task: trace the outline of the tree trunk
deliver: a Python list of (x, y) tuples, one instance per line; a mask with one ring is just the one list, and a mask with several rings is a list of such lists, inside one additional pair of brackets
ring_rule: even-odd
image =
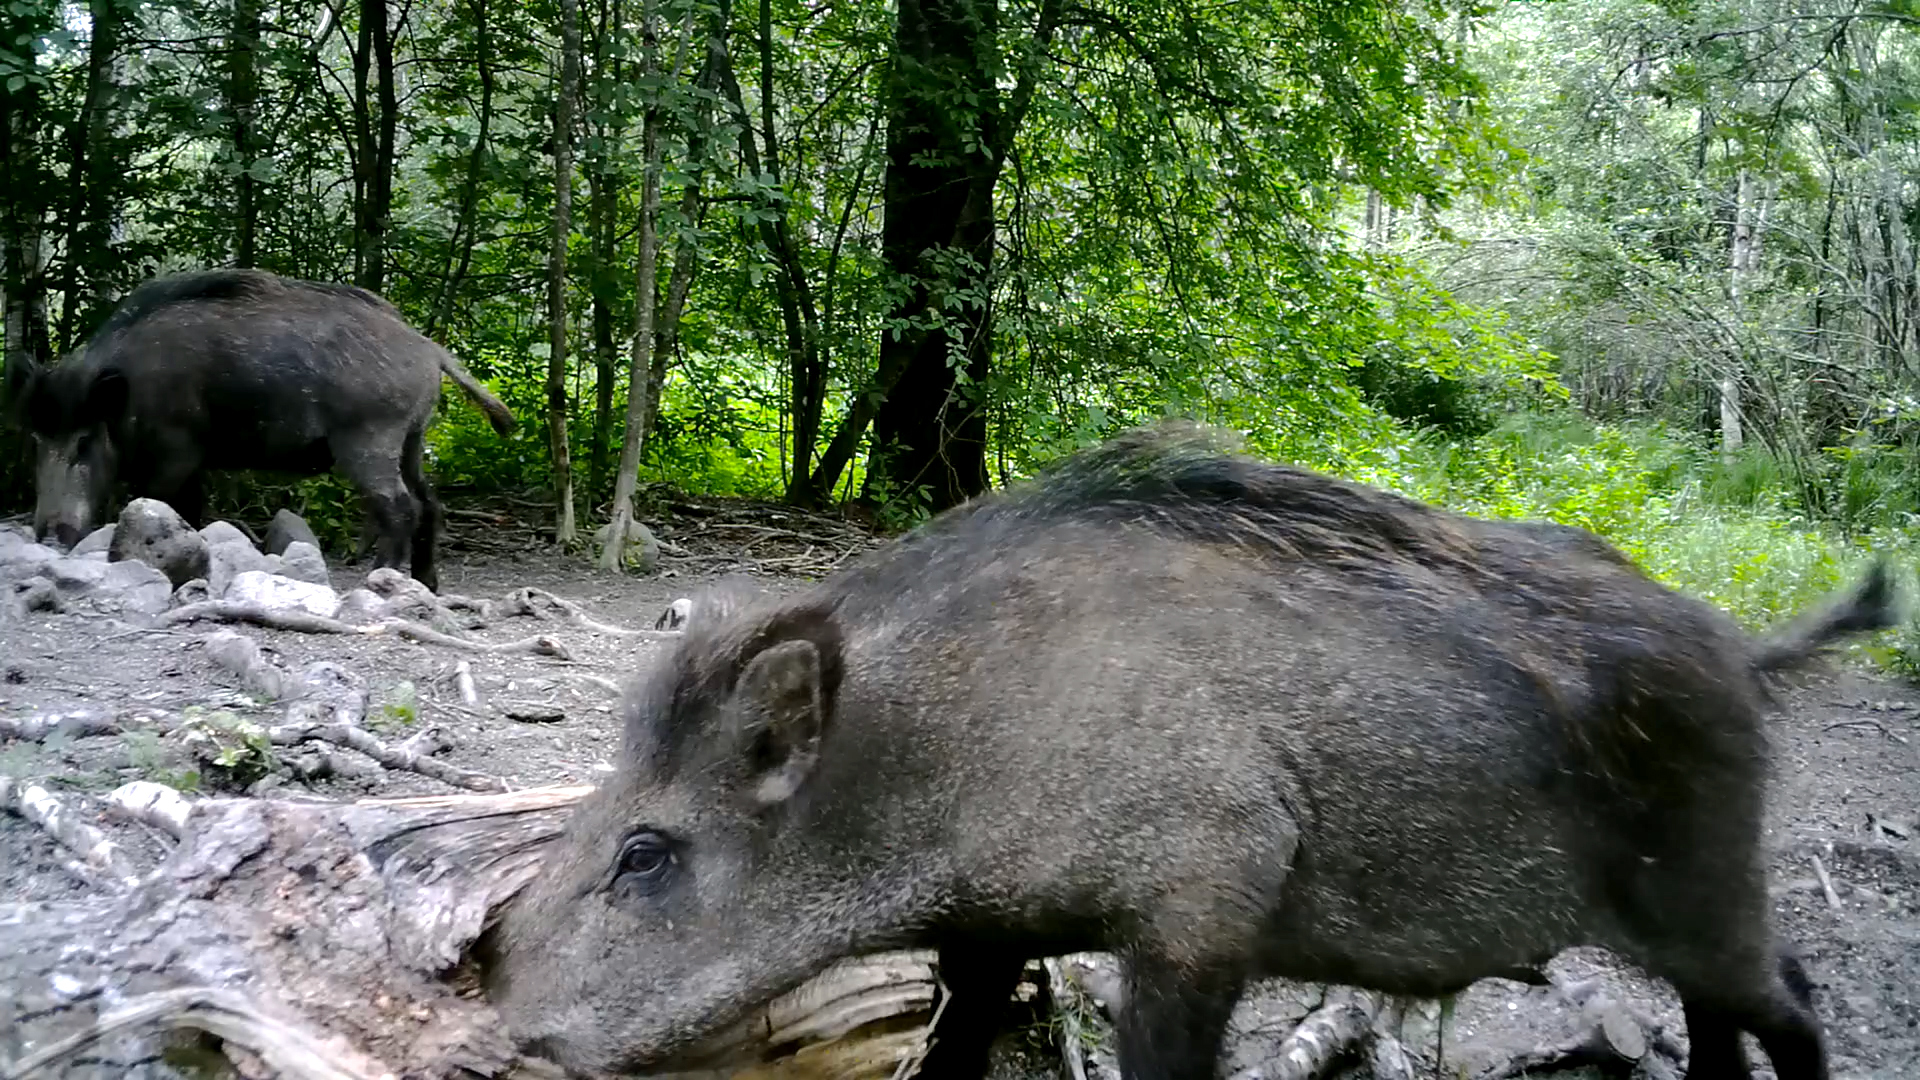
[[(1746, 283), (1756, 265), (1757, 211), (1756, 187), (1751, 172), (1743, 167), (1738, 174), (1730, 248), (1729, 275), (1729, 297), (1735, 320), (1741, 318)], [(1730, 344), (1729, 370), (1723, 373), (1718, 386), (1722, 453), (1730, 456), (1743, 446), (1743, 428), (1739, 394), (1740, 383), (1738, 367), (1741, 343), (1737, 339)]]
[(115, 65), (125, 18), (120, 0), (91, 0), (86, 90), (78, 123), (69, 128), (68, 234), (61, 285), (63, 302), (59, 333), (63, 348), (72, 349), (92, 324), (97, 311), (109, 297), (110, 262), (109, 249), (116, 183), (123, 171), (112, 149), (112, 113), (116, 99)]
[[(0, 302), (4, 307), (4, 358), (6, 365), (23, 358), (45, 365), (53, 357), (47, 316), (43, 229), (50, 189), (38, 139), (42, 120), (41, 83), (26, 81), (17, 86), (0, 79)], [(0, 27), (9, 42), (43, 31), (54, 12), (29, 6), (25, 11), (0, 8)]]
[(354, 51), (354, 121), (356, 137), (355, 172), (356, 284), (376, 293), (384, 291), (386, 267), (385, 237), (390, 222), (398, 115), (397, 92), (394, 83), (394, 45), (387, 0), (361, 0), (357, 47)]
[(259, 86), (257, 65), (262, 21), (262, 0), (233, 0), (230, 31), (228, 37), (229, 67), (228, 105), (231, 115), (235, 180), (234, 265), (245, 268), (255, 266), (257, 261), (258, 183), (252, 169), (258, 159), (255, 117)]
[(495, 79), (486, 0), (473, 0), (472, 13), (479, 94), (476, 136), (467, 161), (459, 208), (449, 246), (447, 271), (443, 277), (425, 328), (426, 335), (432, 338), (451, 315), (452, 307), (469, 269), (477, 238), (477, 213), (483, 168), (490, 149), (490, 135)]
[(622, 185), (615, 162), (622, 126), (613, 106), (612, 89), (620, 84), (620, 69), (613, 42), (622, 25), (621, 4), (616, 0), (610, 7), (602, 0), (594, 72), (593, 110), (597, 115), (589, 168), (590, 199), (588, 228), (591, 238), (592, 264), (590, 285), (595, 359), (595, 412), (590, 461), (591, 483), (596, 498), (607, 490), (607, 469), (612, 429), (612, 413), (617, 367), (617, 349), (614, 327), (618, 292), (616, 210)]
[[(644, 449), (645, 411), (650, 377), (657, 295), (657, 214), (659, 199), (660, 148), (659, 141), (659, 101), (649, 101), (642, 122), (642, 191), (635, 279), (635, 319), (629, 375), (629, 393), (621, 460), (616, 479), (609, 524), (598, 562), (606, 570), (620, 569), (634, 517), (633, 499)], [(642, 19), (643, 51), (642, 80), (651, 84), (657, 72), (656, 0), (644, 0)]]
[[(982, 492), (987, 487), (985, 381), (991, 369), (992, 328), (989, 296), (995, 233), (992, 193), (999, 169), (991, 148), (1002, 139), (997, 69), (998, 7), (989, 0), (904, 0), (899, 4), (888, 103), (888, 165), (882, 247), (889, 271), (910, 283), (903, 302), (889, 314), (880, 344), (881, 366), (899, 365), (902, 374), (875, 414), (867, 491), (869, 497), (908, 497), (924, 486), (928, 510), (937, 512)], [(895, 338), (890, 325), (929, 317), (945, 320), (944, 331), (915, 339)]]
[(571, 232), (572, 146), (574, 102), (579, 83), (580, 41), (577, 0), (560, 0), (562, 48), (560, 84), (554, 110), (554, 203), (548, 277), (549, 352), (546, 383), (552, 463), (558, 506), (557, 543), (570, 546), (576, 538), (573, 483), (568, 436), (570, 409), (566, 384), (568, 335), (567, 326), (567, 248)]

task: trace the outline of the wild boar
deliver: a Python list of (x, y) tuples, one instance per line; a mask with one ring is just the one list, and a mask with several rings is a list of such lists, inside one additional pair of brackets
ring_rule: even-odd
[(1566, 526), (1476, 521), (1352, 483), (1227, 452), (1204, 431), (1173, 425), (1130, 432), (1029, 484), (961, 506), (806, 592), (737, 609), (696, 604), (680, 645), (626, 697), (620, 768), (577, 808), (547, 872), (511, 905), (483, 950), (496, 1000), (525, 1048), (575, 1069), (646, 1071), (713, 1066), (702, 1047), (752, 1009), (851, 954), (933, 947), (950, 999), (921, 1076), (975, 1078), (1025, 959), (1096, 948), (1122, 957), (1127, 987), (1117, 1025), (1119, 1065), (1129, 1080), (1209, 1080), (1229, 1015), (1247, 980), (1278, 975), (1433, 998), (1538, 964), (1572, 945), (1604, 945), (1673, 983), (1684, 1002), (1695, 1079), (1748, 1076), (1739, 1033), (1755, 1034), (1782, 1080), (1825, 1080), (1826, 1056), (1806, 977), (1771, 929), (1761, 817), (1767, 758), (1762, 670), (1790, 667), (1839, 634), (1890, 625), (1894, 599), (1885, 567), (1781, 637), (1756, 641), (1718, 610), (1663, 587), (1598, 538)]
[(434, 561), (442, 508), (423, 470), (424, 433), (436, 406), (442, 374), (450, 378), (485, 412), (496, 432), (505, 436), (515, 427), (511, 412), (450, 354), (407, 324), (390, 302), (361, 288), (289, 279), (259, 270), (218, 269), (154, 279), (133, 290), (78, 354), (47, 369), (17, 356), (5, 373), (11, 410), (37, 439), (35, 532), (68, 545), (103, 522), (117, 480), (132, 496), (162, 499), (194, 525), (203, 524), (202, 473), (209, 469), (264, 469), (309, 476), (337, 467), (364, 495), (377, 537), (377, 567), (404, 567), (429, 588), (438, 588)]

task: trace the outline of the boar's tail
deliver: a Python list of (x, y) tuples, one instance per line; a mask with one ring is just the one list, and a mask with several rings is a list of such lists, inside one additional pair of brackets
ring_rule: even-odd
[(1821, 647), (1838, 638), (1858, 633), (1884, 629), (1894, 626), (1899, 618), (1893, 581), (1887, 559), (1881, 557), (1876, 559), (1864, 577), (1848, 591), (1795, 620), (1785, 628), (1763, 640), (1755, 664), (1760, 671), (1778, 671), (1793, 667), (1809, 658)]
[(512, 432), (516, 425), (515, 418), (505, 404), (501, 401), (467, 371), (457, 358), (442, 349), (440, 365), (444, 373), (462, 389), (486, 415), (491, 425), (497, 434), (504, 437)]

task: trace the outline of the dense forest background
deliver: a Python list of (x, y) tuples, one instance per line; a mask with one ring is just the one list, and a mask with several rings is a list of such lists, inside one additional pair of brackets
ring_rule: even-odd
[[(1549, 0), (1534, 2), (1075, 0), (214, 0), (0, 0), (0, 262), (7, 350), (50, 361), (77, 347), (130, 288), (158, 272), (233, 264), (361, 285), (382, 293), (492, 385), (523, 421), (504, 441), (456, 397), (432, 434), (432, 466), (444, 490), (538, 492), (566, 546), (660, 486), (862, 511), (896, 529), (1128, 424), (1173, 411), (1237, 427), (1259, 450), (1481, 514), (1543, 516), (1597, 529), (1662, 577), (1764, 624), (1837, 583), (1868, 550), (1904, 550), (1920, 499), (1920, 3), (1915, 0)], [(359, 520), (340, 481), (277, 487), (331, 537), (351, 537)], [(0, 430), (0, 512), (31, 500), (25, 438)]]

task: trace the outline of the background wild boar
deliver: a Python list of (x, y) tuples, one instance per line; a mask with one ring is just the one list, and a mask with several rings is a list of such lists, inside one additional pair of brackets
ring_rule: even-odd
[(257, 270), (223, 269), (158, 278), (135, 289), (75, 356), (45, 371), (22, 356), (6, 370), (9, 406), (37, 440), (35, 532), (69, 545), (103, 522), (116, 481), (124, 481), (131, 496), (165, 500), (193, 525), (203, 524), (202, 472), (208, 469), (265, 469), (310, 476), (337, 467), (365, 497), (376, 536), (376, 566), (410, 568), (416, 580), (437, 589), (434, 559), (442, 511), (423, 469), (424, 433), (437, 402), (441, 376), (447, 375), (486, 413), (495, 431), (505, 436), (514, 427), (513, 415), (445, 350), (410, 327), (387, 300), (359, 288), (288, 279)]
[(580, 807), (548, 872), (510, 907), (489, 947), (494, 994), (525, 1047), (575, 1068), (666, 1069), (700, 1065), (703, 1040), (847, 954), (931, 945), (952, 995), (923, 1076), (980, 1076), (990, 1038), (1026, 957), (1113, 949), (1127, 969), (1118, 1061), (1131, 1080), (1212, 1077), (1223, 1028), (1247, 979), (1279, 975), (1435, 998), (1583, 944), (1605, 945), (1671, 981), (1683, 998), (1695, 1079), (1748, 1076), (1739, 1032), (1757, 1035), (1782, 1080), (1824, 1080), (1828, 1068), (1807, 980), (1771, 934), (1760, 828), (1766, 751), (1760, 669), (1790, 666), (1842, 631), (1889, 625), (1892, 593), (1884, 568), (1782, 638), (1757, 643), (1716, 610), (1663, 588), (1594, 536), (1564, 526), (1478, 522), (1354, 484), (1221, 452), (1204, 433), (1172, 426), (1129, 433), (1030, 485), (965, 505), (808, 592), (702, 620), (698, 604), (682, 644), (626, 701), (623, 767)]

